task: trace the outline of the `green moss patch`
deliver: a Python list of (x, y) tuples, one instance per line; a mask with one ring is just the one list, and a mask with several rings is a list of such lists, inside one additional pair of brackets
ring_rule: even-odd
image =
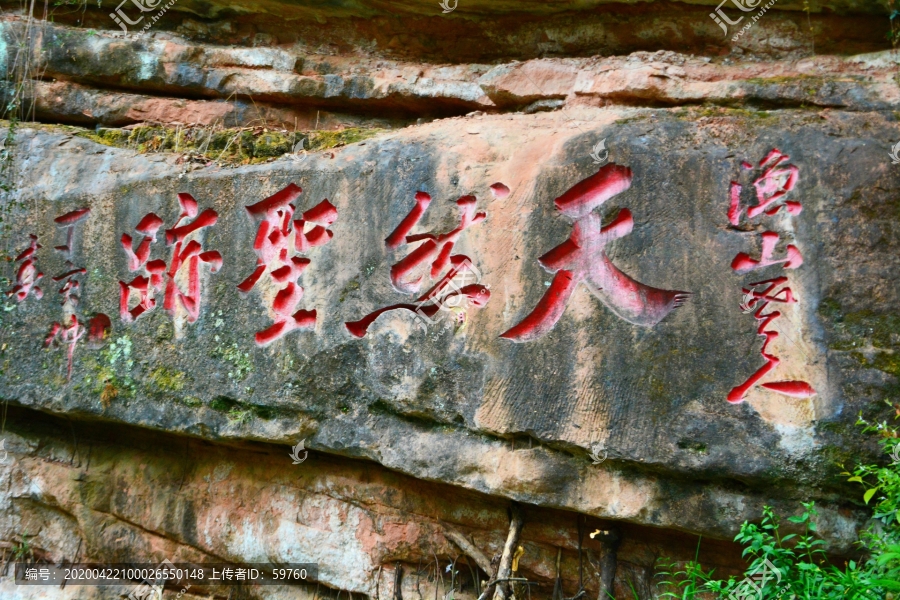
[(185, 385), (185, 374), (182, 372), (164, 367), (158, 367), (151, 372), (149, 378), (150, 382), (158, 389), (165, 392), (179, 392), (183, 390)]
[(230, 364), (228, 375), (229, 379), (236, 381), (242, 381), (248, 377), (253, 371), (253, 365), (248, 352), (242, 352), (236, 343), (232, 343), (231, 346), (220, 347), (213, 350), (209, 355), (213, 358), (224, 360)]
[[(839, 302), (833, 299), (827, 299), (821, 302), (818, 313), (828, 322), (831, 334), (828, 347), (837, 352), (849, 352), (851, 357), (862, 367), (877, 369), (895, 376), (900, 376), (900, 315), (889, 313), (879, 313), (869, 310), (850, 312), (844, 312)], [(878, 350), (874, 355), (864, 350), (873, 348)]]
[(721, 117), (740, 118), (756, 120), (773, 118), (775, 115), (768, 111), (760, 110), (752, 110), (740, 108), (735, 108), (708, 104), (697, 107), (689, 107), (675, 110), (672, 114), (675, 118), (685, 120), (693, 120), (703, 117)]
[(256, 164), (301, 150), (321, 151), (362, 141), (378, 135), (384, 130), (373, 128), (349, 128), (337, 131), (292, 132), (261, 127), (245, 128), (185, 127), (139, 126), (129, 129), (101, 128), (94, 130), (78, 130), (74, 134), (107, 146), (132, 149), (141, 153), (170, 152), (187, 155), (193, 162), (218, 162), (232, 165), (241, 164)]
[(262, 405), (245, 402), (226, 396), (218, 396), (209, 402), (209, 407), (216, 411), (223, 412), (230, 421), (241, 422), (246, 422), (255, 417), (265, 420), (271, 420), (280, 416), (289, 416), (295, 414), (291, 411), (269, 406)]

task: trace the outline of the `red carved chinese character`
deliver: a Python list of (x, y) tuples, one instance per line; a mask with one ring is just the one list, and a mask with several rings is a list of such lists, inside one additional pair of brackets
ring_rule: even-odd
[[(459, 198), (456, 202), (460, 212), (458, 227), (446, 233), (409, 234), (419, 222), (431, 203), (431, 195), (421, 191), (415, 194), (415, 203), (411, 210), (385, 241), (387, 248), (394, 250), (405, 244), (421, 243), (408, 255), (392, 266), (389, 277), (394, 288), (403, 293), (415, 294), (419, 292), (425, 277), (422, 268), (430, 265), (428, 272), (429, 278), (438, 281), (424, 294), (416, 299), (415, 304), (407, 303), (394, 304), (372, 312), (359, 321), (344, 323), (348, 330), (355, 337), (365, 337), (368, 328), (380, 315), (393, 310), (406, 310), (416, 313), (419, 320), (431, 319), (441, 311), (450, 309), (457, 314), (457, 319), (465, 319), (464, 307), (471, 305), (476, 308), (482, 308), (491, 299), (488, 287), (476, 283), (460, 286), (455, 278), (460, 277), (464, 281), (473, 274), (477, 281), (478, 275), (469, 257), (459, 254), (452, 254), (454, 247), (462, 233), (469, 227), (486, 219), (486, 212), (476, 212), (477, 199), (470, 195)], [(499, 199), (508, 195), (510, 189), (501, 183), (496, 183), (490, 187), (493, 195)]]
[(52, 278), (54, 282), (65, 282), (58, 292), (64, 297), (61, 303), (64, 307), (68, 305), (73, 308), (78, 305), (80, 299), (79, 295), (81, 286), (79, 276), (86, 274), (86, 269), (82, 267), (76, 267), (72, 261), (74, 249), (74, 240), (75, 226), (89, 216), (90, 208), (82, 208), (65, 214), (55, 219), (55, 223), (66, 228), (66, 244), (53, 248), (58, 252), (62, 253), (66, 260), (66, 271)]
[(460, 223), (455, 229), (443, 234), (426, 233), (422, 234), (408, 235), (417, 224), (430, 204), (432, 198), (424, 192), (417, 192), (415, 205), (411, 211), (385, 241), (388, 248), (394, 250), (406, 243), (424, 242), (407, 256), (391, 267), (391, 282), (398, 291), (414, 294), (419, 291), (423, 277), (419, 277), (410, 281), (406, 279), (427, 261), (431, 263), (430, 276), (433, 280), (451, 264), (451, 252), (459, 237), (466, 228), (480, 222), (486, 218), (486, 212), (476, 212), (476, 198), (472, 196), (464, 196), (456, 201), (460, 211)]
[(37, 243), (38, 237), (33, 234), (29, 236), (30, 240), (30, 245), (15, 258), (15, 262), (21, 262), (16, 273), (16, 281), (13, 287), (7, 292), (7, 296), (15, 296), (17, 302), (22, 302), (32, 293), (37, 299), (41, 299), (43, 295), (43, 291), (37, 284), (44, 275), (37, 270), (36, 261), (36, 251), (42, 247)]
[(311, 261), (293, 253), (307, 252), (313, 247), (325, 245), (333, 238), (333, 232), (328, 229), (337, 219), (337, 209), (326, 199), (302, 214), (300, 219), (293, 219), (296, 208), (292, 203), (301, 195), (302, 189), (292, 183), (277, 193), (255, 204), (245, 207), (253, 219), (261, 219), (254, 244), (254, 250), (258, 258), (254, 272), (237, 287), (240, 291), (246, 293), (253, 289), (267, 269), (272, 280), (284, 286), (276, 293), (272, 306), (275, 316), (275, 324), (255, 334), (256, 345), (263, 346), (269, 344), (294, 330), (315, 328), (317, 314), (316, 310), (296, 310), (305, 292), (297, 282)]
[[(770, 303), (774, 302), (788, 304), (797, 302), (790, 288), (786, 286), (778, 290), (775, 289), (787, 282), (787, 277), (781, 277), (754, 283), (743, 289), (745, 296), (744, 309), (749, 312), (755, 308), (754, 316), (759, 322), (757, 333), (766, 338), (760, 353), (767, 362), (742, 384), (732, 389), (727, 398), (730, 403), (738, 403), (742, 401), (750, 389), (762, 379), (780, 363), (780, 359), (766, 351), (769, 344), (779, 336), (778, 332), (765, 329), (770, 323), (781, 316), (781, 311), (764, 312)], [(800, 381), (778, 381), (760, 384), (764, 388), (796, 398), (806, 398), (814, 396), (816, 392), (808, 383)], [(755, 289), (761, 286), (767, 286), (761, 289)]]
[(540, 257), (539, 262), (547, 271), (556, 274), (550, 286), (535, 308), (519, 323), (500, 336), (515, 342), (526, 342), (539, 338), (551, 330), (561, 317), (578, 284), (583, 281), (597, 298), (619, 317), (635, 325), (650, 326), (657, 324), (673, 310), (683, 304), (690, 296), (689, 292), (658, 289), (638, 282), (617, 268), (608, 257), (605, 251), (606, 244), (631, 233), (634, 223), (631, 212), (624, 208), (608, 226), (602, 227), (602, 218), (592, 211), (614, 196), (628, 189), (632, 181), (632, 170), (611, 162), (601, 168), (596, 174), (578, 183), (554, 201), (557, 210), (575, 221), (570, 239)]
[[(71, 379), (74, 354), (77, 343), (84, 336), (85, 328), (79, 320), (77, 309), (80, 302), (82, 285), (81, 278), (87, 272), (86, 268), (76, 266), (73, 261), (75, 246), (75, 230), (77, 225), (89, 217), (90, 209), (85, 207), (67, 213), (58, 217), (53, 221), (65, 229), (66, 244), (53, 248), (65, 257), (65, 271), (53, 277), (54, 282), (64, 282), (58, 292), (62, 297), (63, 317), (61, 321), (52, 324), (44, 345), (48, 348), (55, 343), (67, 346), (67, 380)], [(89, 326), (89, 341), (101, 341), (109, 331), (109, 318), (100, 312), (92, 317)]]
[(79, 322), (76, 314), (70, 314), (68, 319), (70, 324), (65, 327), (62, 323), (56, 322), (52, 324), (44, 345), (49, 348), (56, 341), (61, 345), (67, 345), (67, 381), (71, 379), (75, 346), (84, 334), (84, 328)]
[(731, 267), (735, 271), (742, 274), (765, 267), (770, 265), (784, 263), (784, 267), (788, 269), (795, 269), (803, 264), (803, 258), (798, 248), (791, 244), (786, 247), (786, 257), (782, 259), (773, 259), (775, 248), (780, 238), (778, 233), (767, 231), (761, 234), (762, 240), (761, 256), (759, 260), (755, 260), (745, 253), (740, 253), (734, 257)]
[[(747, 216), (751, 219), (763, 213), (770, 216), (776, 214), (783, 206), (791, 215), (798, 215), (802, 210), (801, 203), (794, 201), (786, 201), (782, 204), (777, 204), (790, 191), (795, 187), (799, 174), (799, 169), (794, 165), (781, 165), (791, 157), (774, 148), (758, 165), (765, 170), (754, 182), (758, 204), (747, 208)], [(728, 214), (730, 222), (735, 226), (739, 225), (742, 208), (740, 202), (740, 193), (742, 188), (737, 182), (731, 182), (731, 202)], [(753, 166), (746, 162), (741, 164), (745, 169), (749, 169)]]
[[(216, 273), (221, 267), (223, 260), (219, 251), (202, 251), (202, 243), (194, 239), (187, 240), (191, 235), (216, 224), (218, 216), (215, 210), (206, 209), (198, 214), (198, 203), (189, 193), (178, 193), (178, 200), (182, 211), (173, 228), (165, 231), (166, 245), (173, 246), (172, 257), (168, 267), (163, 260), (149, 260), (152, 244), (156, 242), (157, 233), (164, 223), (162, 219), (152, 212), (145, 215), (135, 229), (144, 236), (137, 248), (133, 247), (133, 237), (123, 233), (121, 244), (128, 258), (128, 267), (131, 272), (144, 272), (129, 283), (120, 281), (120, 315), (123, 321), (130, 322), (156, 307), (155, 293), (164, 292), (163, 308), (172, 316), (176, 315), (179, 303), (187, 313), (187, 321), (193, 324), (199, 317), (201, 296), (200, 273), (200, 263), (208, 264), (211, 273)], [(184, 266), (187, 270), (187, 293), (183, 292), (175, 279)], [(134, 308), (129, 308), (133, 291), (138, 295), (138, 301)]]
[[(796, 302), (790, 287), (785, 287), (773, 293), (774, 288), (787, 282), (786, 276), (751, 284), (749, 288), (744, 288), (745, 301), (742, 307), (748, 313), (758, 306), (754, 315), (759, 322), (758, 333), (766, 338), (761, 351), (766, 363), (743, 384), (732, 389), (727, 400), (732, 403), (742, 402), (749, 390), (779, 364), (780, 360), (767, 351), (770, 342), (778, 336), (777, 332), (765, 328), (782, 314), (778, 311), (763, 312), (770, 302), (792, 303)], [(799, 175), (799, 169), (793, 165), (782, 165), (790, 158), (777, 149), (773, 149), (758, 165), (764, 171), (754, 182), (758, 204), (747, 208), (747, 216), (751, 219), (763, 214), (770, 216), (775, 214), (784, 206), (790, 215), (800, 214), (802, 207), (799, 202), (783, 200), (787, 193), (795, 188)], [(783, 264), (785, 269), (795, 269), (803, 265), (803, 258), (798, 248), (790, 243), (786, 248), (786, 257), (779, 259), (774, 258), (775, 249), (780, 239), (779, 233), (767, 230), (761, 234), (761, 253), (759, 261), (742, 252), (736, 255), (731, 264), (732, 270), (742, 274), (775, 264)], [(760, 384), (763, 388), (796, 398), (809, 398), (817, 393), (806, 381), (778, 381)], [(731, 182), (730, 191), (729, 221), (735, 226), (739, 224), (742, 211), (740, 196), (742, 189), (739, 183)], [(752, 165), (745, 162), (741, 165), (745, 169), (751, 169)], [(761, 292), (753, 288), (768, 285)]]

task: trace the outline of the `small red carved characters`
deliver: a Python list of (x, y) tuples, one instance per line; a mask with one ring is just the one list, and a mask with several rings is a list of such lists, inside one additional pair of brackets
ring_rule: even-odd
[[(169, 266), (161, 259), (150, 260), (151, 245), (157, 241), (157, 233), (164, 223), (160, 217), (153, 213), (147, 213), (136, 226), (136, 231), (144, 235), (136, 250), (133, 246), (133, 238), (127, 234), (122, 235), (121, 244), (128, 258), (128, 268), (130, 272), (144, 272), (129, 283), (120, 281), (120, 316), (125, 323), (132, 322), (146, 312), (153, 310), (157, 304), (155, 293), (164, 292), (163, 307), (170, 315), (175, 316), (179, 304), (186, 310), (188, 322), (193, 323), (199, 318), (201, 296), (200, 263), (208, 265), (211, 273), (217, 273), (224, 260), (218, 251), (202, 251), (202, 243), (195, 239), (187, 240), (194, 233), (216, 224), (218, 216), (215, 210), (206, 209), (198, 213), (198, 202), (189, 194), (180, 192), (177, 196), (182, 211), (173, 228), (165, 230), (166, 246), (174, 246)], [(176, 279), (183, 266), (187, 268), (187, 293), (182, 291)], [(133, 292), (138, 296), (138, 302), (130, 309)]]
[[(82, 291), (81, 279), (87, 272), (86, 268), (76, 266), (73, 261), (76, 241), (75, 234), (76, 226), (90, 216), (90, 209), (85, 207), (67, 213), (56, 218), (55, 223), (66, 230), (66, 244), (53, 248), (65, 257), (65, 270), (51, 279), (55, 282), (62, 282), (62, 287), (57, 291), (62, 297), (63, 319), (52, 324), (45, 340), (45, 346), (49, 347), (55, 343), (67, 347), (67, 380), (71, 380), (74, 352), (77, 344), (87, 330), (79, 319), (78, 312)], [(89, 339), (96, 342), (105, 338), (109, 330), (109, 318), (102, 313), (98, 313), (89, 321)]]
[[(799, 168), (790, 164), (781, 166), (791, 158), (777, 149), (773, 149), (760, 161), (759, 166), (764, 169), (761, 175), (754, 182), (758, 204), (746, 209), (748, 219), (752, 219), (764, 212), (769, 216), (775, 215), (783, 206), (793, 216), (799, 215), (802, 210), (801, 203), (794, 201), (788, 201), (778, 204), (795, 186), (799, 177)], [(731, 202), (728, 214), (730, 222), (735, 226), (739, 225), (740, 219), (743, 209), (740, 203), (741, 186), (736, 182), (731, 182)], [(743, 162), (742, 167), (747, 170), (752, 168), (751, 163)]]
[(38, 271), (36, 264), (36, 253), (42, 246), (38, 244), (38, 237), (33, 234), (29, 236), (30, 240), (30, 245), (15, 258), (15, 262), (21, 263), (16, 272), (16, 281), (12, 288), (7, 292), (7, 296), (15, 296), (17, 302), (22, 302), (32, 295), (38, 300), (43, 297), (43, 290), (37, 285), (44, 273)]
[(761, 234), (762, 241), (761, 256), (759, 260), (752, 259), (748, 254), (742, 252), (735, 256), (731, 265), (732, 269), (738, 273), (743, 274), (775, 264), (784, 264), (785, 269), (795, 269), (803, 264), (803, 258), (799, 250), (795, 245), (789, 244), (786, 248), (786, 257), (781, 259), (774, 259), (774, 250), (780, 238), (779, 234), (771, 231), (766, 231)]
[[(750, 390), (779, 365), (780, 359), (768, 351), (770, 343), (779, 336), (778, 332), (766, 328), (783, 313), (774, 309), (764, 313), (771, 303), (794, 304), (797, 300), (791, 288), (787, 286), (788, 278), (782, 276), (750, 284), (743, 288), (744, 295), (743, 312), (752, 312), (759, 323), (757, 333), (765, 339), (760, 353), (767, 362), (743, 383), (735, 387), (728, 393), (727, 400), (731, 403), (742, 402)], [(792, 216), (799, 215), (803, 208), (798, 201), (783, 200), (787, 193), (795, 188), (799, 175), (799, 169), (794, 165), (784, 163), (790, 158), (776, 148), (758, 163), (763, 172), (754, 182), (758, 204), (746, 208), (747, 219), (752, 219), (762, 214), (773, 216), (783, 208)], [(731, 266), (736, 273), (743, 274), (776, 264), (783, 264), (785, 269), (795, 269), (803, 265), (803, 258), (798, 248), (790, 243), (786, 248), (786, 258), (774, 259), (775, 248), (781, 237), (777, 232), (766, 231), (761, 234), (761, 255), (759, 260), (752, 259), (747, 253), (738, 253), (733, 260)], [(794, 398), (808, 398), (816, 395), (816, 391), (807, 382), (790, 380), (761, 383), (761, 387)], [(739, 225), (744, 208), (741, 204), (742, 185), (731, 181), (728, 220), (735, 226)], [(753, 166), (744, 161), (741, 167), (748, 171)]]
[[(411, 234), (412, 229), (417, 225), (431, 204), (431, 195), (420, 191), (415, 194), (415, 203), (410, 211), (397, 227), (385, 240), (386, 247), (395, 250), (405, 244), (419, 244), (412, 252), (391, 267), (390, 279), (394, 288), (401, 293), (418, 294), (424, 279), (423, 267), (427, 270), (430, 280), (438, 280), (427, 292), (416, 299), (415, 303), (401, 303), (388, 306), (372, 312), (358, 321), (344, 323), (353, 337), (363, 338), (369, 327), (380, 315), (393, 310), (407, 310), (417, 314), (417, 319), (430, 321), (440, 310), (457, 312), (457, 319), (466, 319), (464, 309), (468, 305), (481, 309), (490, 300), (490, 291), (486, 286), (476, 283), (460, 286), (458, 278), (464, 283), (466, 279), (473, 276), (477, 280), (479, 275), (470, 258), (461, 254), (453, 254), (454, 247), (462, 233), (468, 228), (485, 220), (488, 214), (476, 210), (477, 198), (469, 194), (455, 201), (459, 209), (459, 225), (447, 233), (430, 233)], [(491, 185), (492, 194), (499, 199), (509, 194), (509, 188), (501, 183)], [(463, 320), (459, 325), (466, 325)]]
[[(803, 206), (797, 201), (786, 201), (779, 203), (795, 186), (799, 176), (799, 168), (790, 164), (782, 166), (791, 157), (774, 148), (758, 165), (764, 171), (754, 182), (758, 204), (746, 208), (747, 218), (752, 219), (764, 213), (768, 216), (775, 215), (784, 207), (790, 215), (799, 215)], [(803, 265), (803, 258), (798, 248), (792, 244), (786, 247), (786, 257), (782, 259), (774, 259), (774, 250), (780, 238), (777, 232), (767, 231), (762, 234), (761, 259), (755, 260), (745, 253), (739, 253), (732, 262), (732, 268), (739, 273), (744, 273), (782, 262), (787, 269), (795, 269)], [(738, 226), (744, 209), (740, 200), (742, 187), (739, 183), (731, 181), (729, 220), (734, 226)], [(742, 167), (748, 170), (753, 167), (749, 163), (743, 162)]]
[(84, 328), (79, 321), (75, 313), (68, 315), (68, 325), (62, 325), (66, 322), (66, 318), (61, 322), (54, 322), (51, 327), (45, 341), (45, 346), (49, 347), (55, 342), (67, 346), (67, 382), (71, 379), (73, 365), (74, 351), (77, 343), (82, 337), (84, 333)]
[(575, 185), (554, 201), (557, 210), (575, 221), (572, 234), (569, 239), (539, 258), (539, 262), (547, 271), (555, 274), (550, 286), (531, 313), (500, 337), (516, 342), (528, 342), (539, 338), (549, 332), (561, 317), (578, 284), (583, 282), (600, 301), (619, 317), (635, 325), (650, 326), (657, 324), (673, 310), (681, 306), (690, 296), (689, 292), (658, 289), (638, 282), (617, 268), (606, 255), (605, 244), (632, 233), (634, 224), (632, 213), (623, 208), (610, 224), (603, 228), (600, 215), (592, 211), (614, 196), (630, 188), (632, 181), (632, 169), (610, 162), (593, 175)]
[(270, 278), (278, 284), (283, 285), (274, 297), (272, 308), (276, 316), (274, 325), (256, 333), (255, 340), (258, 346), (268, 345), (292, 331), (300, 329), (314, 329), (317, 317), (317, 310), (296, 310), (305, 292), (298, 282), (300, 277), (311, 261), (294, 253), (308, 252), (311, 248), (327, 244), (335, 234), (328, 228), (336, 221), (338, 214), (336, 207), (326, 199), (302, 214), (300, 219), (293, 219), (296, 209), (294, 203), (303, 191), (293, 183), (258, 203), (245, 207), (252, 218), (261, 220), (254, 243), (254, 250), (257, 256), (257, 265), (253, 273), (237, 287), (244, 294), (253, 289), (268, 269)]
[[(742, 384), (732, 389), (728, 396), (728, 401), (733, 403), (740, 402), (751, 388), (777, 366), (780, 362), (779, 358), (767, 352), (768, 345), (779, 336), (778, 332), (765, 329), (770, 323), (781, 316), (781, 311), (764, 312), (771, 302), (789, 304), (798, 302), (788, 286), (776, 289), (788, 282), (787, 277), (782, 276), (773, 279), (752, 283), (743, 290), (745, 294), (746, 310), (754, 312), (754, 317), (759, 321), (758, 334), (766, 338), (761, 350), (762, 356), (766, 359), (766, 363)], [(764, 388), (797, 398), (807, 398), (815, 395), (815, 391), (808, 383), (800, 381), (780, 381), (761, 384)]]
[(53, 249), (62, 253), (66, 260), (66, 272), (53, 277), (54, 282), (64, 281), (63, 287), (58, 292), (63, 295), (62, 305), (65, 306), (71, 303), (72, 307), (79, 305), (81, 283), (78, 277), (86, 273), (86, 269), (82, 267), (76, 267), (72, 261), (74, 249), (74, 238), (75, 226), (89, 216), (90, 208), (82, 208), (65, 214), (55, 219), (56, 224), (66, 228), (66, 245), (57, 246)]

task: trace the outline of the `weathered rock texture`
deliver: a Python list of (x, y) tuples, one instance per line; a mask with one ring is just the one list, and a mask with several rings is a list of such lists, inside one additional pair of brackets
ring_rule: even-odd
[[(507, 520), (506, 503), (499, 499), (409, 477), (372, 464), (342, 461), (315, 452), (299, 467), (286, 468), (285, 453), (256, 445), (212, 447), (196, 440), (126, 428), (67, 423), (56, 419), (18, 429), (6, 439), (14, 459), (3, 464), (5, 529), (42, 532), (41, 543), (52, 556), (100, 556), (120, 562), (139, 561), (159, 551), (177, 562), (258, 561), (319, 562), (322, 581), (340, 583), (343, 590), (370, 595), (392, 596), (395, 567), (406, 566), (402, 584), (404, 598), (448, 593), (451, 578), (444, 570), (461, 551), (446, 537), (447, 526), (463, 533), (489, 556), (502, 550)], [(562, 573), (564, 589), (578, 589), (577, 517), (570, 512), (527, 507), (520, 574), (541, 583), (540, 596), (552, 589), (557, 550), (563, 549)], [(681, 559), (694, 556), (696, 539), (650, 528), (625, 525), (619, 556), (623, 571), (642, 589), (650, 588), (654, 560), (666, 551)], [(727, 568), (738, 563), (738, 553), (726, 544), (711, 542), (703, 545), (701, 556), (711, 564)], [(595, 591), (600, 544), (585, 534), (583, 546), (587, 587)], [(471, 573), (463, 560), (457, 565), (465, 586), (471, 594)], [(48, 442), (60, 426), (72, 431), (70, 441)], [(586, 532), (610, 526), (608, 522), (588, 518), (583, 525)], [(306, 597), (283, 589), (271, 589), (272, 597)], [(14, 412), (17, 423), (25, 424), (27, 413)], [(445, 581), (435, 580), (435, 560)], [(85, 530), (93, 533), (82, 544)]]
[[(460, 115), (475, 111), (498, 112), (552, 110), (568, 105), (675, 105), (709, 103), (727, 106), (753, 105), (764, 108), (809, 106), (865, 110), (889, 110), (900, 98), (896, 77), (898, 58), (892, 53), (845, 57), (828, 56), (731, 64), (671, 52), (637, 53), (624, 57), (533, 60), (498, 64), (433, 65), (369, 57), (321, 55), (292, 48), (236, 48), (198, 44), (169, 36), (136, 38), (113, 32), (99, 33), (52, 25), (35, 26), (33, 48), (43, 56), (42, 79), (27, 90), (38, 118), (64, 123), (117, 126), (146, 122), (229, 126), (262, 123), (290, 128), (336, 128), (369, 123), (381, 126), (392, 121), (402, 125), (418, 118)], [(19, 19), (1, 21), (0, 34), (9, 48), (25, 37), (26, 25)]]
[[(6, 401), (0, 538), (10, 543), (30, 533), (36, 553), (47, 560), (319, 562), (319, 588), (259, 591), (257, 597), (332, 597), (339, 591), (391, 598), (398, 567), (403, 598), (445, 596), (452, 583), (434, 577), (462, 553), (445, 530), (456, 527), (491, 559), (503, 549), (510, 501), (524, 506), (522, 575), (537, 583), (535, 598), (551, 596), (559, 550), (565, 595), (579, 591), (578, 532), (621, 526), (617, 591), (625, 598), (631, 583), (649, 599), (656, 558), (690, 559), (702, 534), (701, 558), (725, 572), (741, 570), (740, 551), (727, 540), (767, 504), (786, 514), (815, 498), (830, 552), (846, 556), (868, 515), (841, 480), (839, 464), (873, 457), (853, 426), (858, 413), (876, 417), (898, 390), (900, 169), (888, 154), (899, 139), (897, 57), (868, 35), (841, 36), (844, 27), (888, 21), (874, 5), (854, 4), (768, 14), (722, 59), (709, 6), (656, 5), (500, 6), (493, 22), (485, 5), (463, 4), (447, 18), (417, 2), (387, 9), (351, 4), (321, 9), (262, 2), (238, 17), (226, 7), (182, 1), (144, 37), (112, 31), (96, 9), (38, 26), (10, 13), (0, 23), (7, 70), (23, 47), (41, 55), (39, 76), (19, 88), (45, 126), (18, 126), (4, 237), (10, 286), (31, 283), (19, 253), (37, 236), (35, 267), (44, 296), (5, 297), (0, 346), (0, 396)], [(452, 251), (472, 260), (482, 304), (436, 314), (445, 319), (422, 327), (406, 309), (388, 311), (358, 339), (345, 326), (380, 308), (417, 300), (391, 285), (390, 272), (411, 247), (386, 248), (385, 240), (412, 209), (421, 190), (433, 199), (414, 233), (451, 231), (459, 222), (457, 199), (470, 195), (487, 217), (464, 228)], [(357, 127), (388, 130), (363, 142), (232, 168), (197, 157), (116, 147), (115, 138), (53, 125), (147, 125), (282, 128), (292, 131)], [(318, 219), (334, 237), (300, 253), (310, 260), (298, 281), (305, 294), (290, 310), (317, 310), (315, 324), (260, 346), (257, 335), (275, 322), (280, 288), (267, 273), (244, 294), (237, 289), (256, 268), (260, 210), (248, 208), (293, 184), (301, 187), (294, 218), (328, 198), (338, 218)], [(589, 227), (617, 225), (604, 248), (613, 266), (657, 292), (618, 293), (623, 280), (576, 288), (558, 322), (539, 338), (519, 343), (501, 337), (560, 287), (538, 260), (571, 236), (576, 217), (591, 266), (604, 260)], [(202, 244), (203, 261), (190, 301), (164, 311), (161, 288), (154, 308), (129, 323), (120, 304), (121, 287), (144, 273), (141, 260), (172, 261), (166, 233), (190, 207), (182, 192), (216, 213), (216, 223), (185, 237)], [(747, 310), (749, 284), (785, 275), (797, 302), (783, 306), (767, 351), (781, 360), (769, 381), (802, 380), (816, 391), (789, 396), (753, 386), (743, 403), (728, 403), (728, 394), (764, 364), (758, 322)], [(753, 205), (760, 162), (777, 147), (799, 174), (786, 199), (803, 207), (748, 219), (733, 212)], [(631, 186), (579, 212), (564, 195), (609, 162), (631, 169)], [(764, 231), (779, 233), (774, 260), (795, 248), (804, 259), (738, 275), (731, 263), (740, 252), (758, 260)], [(124, 591), (17, 587), (0, 579), (5, 598), (114, 598)], [(162, 220), (149, 255), (130, 266), (121, 236), (144, 239), (135, 228), (151, 211)], [(586, 594), (597, 597), (600, 543), (585, 536), (582, 557)], [(60, 307), (64, 273), (83, 266), (78, 306)], [(111, 319), (68, 344), (64, 327), (73, 313), (85, 323), (100, 313)], [(89, 207), (66, 250), (67, 225), (53, 220)], [(461, 568), (461, 596), (474, 595), (474, 566)], [(305, 439), (309, 460), (293, 466), (287, 450)], [(187, 266), (172, 281), (190, 291)], [(226, 598), (228, 591), (205, 589), (190, 594)], [(565, 44), (551, 34), (556, 27), (570, 32)], [(52, 322), (64, 326), (45, 348)], [(625, 23), (613, 32), (598, 23)]]

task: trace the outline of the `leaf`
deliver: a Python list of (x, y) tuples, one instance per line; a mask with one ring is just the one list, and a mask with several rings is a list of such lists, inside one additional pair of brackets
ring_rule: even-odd
[(888, 590), (900, 590), (900, 582), (893, 580), (873, 580), (871, 583), (878, 586), (883, 587)]
[(856, 482), (863, 483), (863, 482), (862, 478), (858, 476), (853, 476), (855, 477), (850, 477), (848, 480), (848, 482)]
[(868, 504), (868, 503), (879, 489), (879, 487), (875, 487), (866, 491), (863, 498), (865, 503)]

